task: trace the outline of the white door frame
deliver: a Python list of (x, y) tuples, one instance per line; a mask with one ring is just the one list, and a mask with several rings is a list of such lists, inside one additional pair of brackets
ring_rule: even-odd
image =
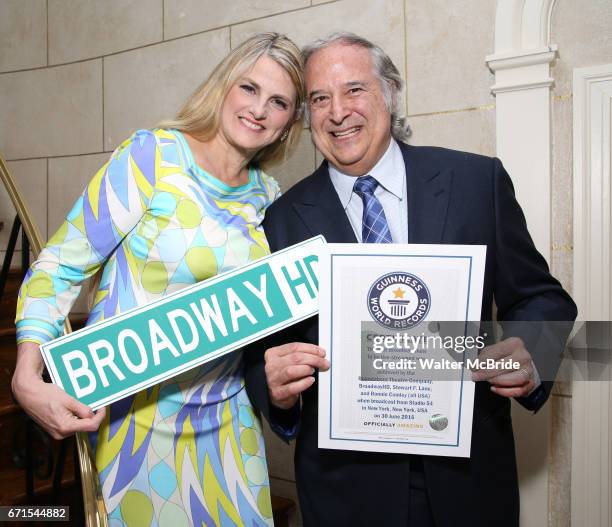
[[(574, 297), (579, 307), (579, 320), (611, 320), (612, 312), (612, 191), (611, 187), (612, 127), (612, 64), (575, 69), (573, 76), (573, 152), (574, 213), (573, 217), (574, 247)], [(607, 365), (599, 364), (598, 371), (604, 380), (574, 380), (572, 387), (572, 463), (571, 476), (572, 498), (571, 505), (573, 526), (604, 527), (612, 524), (612, 421), (610, 414), (612, 403), (611, 367), (608, 359)], [(605, 338), (609, 347), (611, 335)]]

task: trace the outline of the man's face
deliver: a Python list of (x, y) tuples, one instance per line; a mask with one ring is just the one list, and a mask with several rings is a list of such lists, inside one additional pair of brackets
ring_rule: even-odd
[(312, 135), (315, 145), (328, 161), (344, 173), (355, 176), (366, 175), (385, 152), (390, 142), (390, 114), (385, 104), (380, 80), (375, 76), (370, 50), (357, 46), (351, 46), (338, 43), (315, 52), (308, 60), (305, 73)]

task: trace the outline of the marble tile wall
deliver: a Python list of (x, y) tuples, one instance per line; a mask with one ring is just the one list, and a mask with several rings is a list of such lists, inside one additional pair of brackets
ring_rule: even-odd
[(8, 160), (41, 157), (48, 157), (96, 152), (102, 151), (102, 59), (47, 68), (0, 74), (0, 114), (2, 118), (0, 129), (0, 152)]
[(403, 75), (405, 71), (404, 56), (404, 10), (402, 1), (394, 0), (380, 0), (373, 2), (366, 0), (340, 0), (340, 1), (317, 5), (307, 9), (294, 11), (262, 19), (255, 20), (232, 27), (232, 46), (261, 31), (276, 31), (288, 34), (300, 47), (314, 39), (336, 31), (352, 31), (372, 40), (381, 46), (390, 56)]
[(46, 0), (31, 0), (27, 2), (20, 0), (3, 0), (0, 4), (0, 72), (19, 70), (45, 66), (47, 62), (47, 26), (46, 19), (47, 15)]
[(111, 150), (138, 129), (152, 127), (160, 120), (173, 117), (187, 98), (205, 79), (215, 66), (229, 51), (229, 27), (117, 54), (104, 58), (104, 150)]
[(491, 156), (495, 155), (496, 142), (495, 135), (495, 107), (491, 105), (479, 109), (471, 110), (446, 112), (409, 116), (408, 120), (412, 129), (412, 135), (409, 142), (415, 145), (424, 145), (439, 146)]
[(549, 525), (556, 527), (570, 527), (571, 523), (571, 460), (572, 401), (571, 396), (554, 394), (550, 401), (552, 419), (551, 426), (549, 460)]
[(410, 115), (480, 107), (494, 103), (490, 90), (494, 80), (484, 61), (484, 56), (493, 50), (494, 26), (482, 21), (495, 19), (495, 2), (475, 0), (457, 0), (450, 2), (443, 0), (413, 0), (406, 2), (406, 61), (408, 65), (407, 78), (407, 108)]
[(49, 64), (57, 64), (97, 57), (162, 41), (163, 37), (163, 0), (106, 0), (102, 2), (95, 0), (48, 0), (48, 20)]
[(292, 11), (310, 6), (310, 0), (236, 0), (229, 2), (222, 0), (176, 0), (164, 3), (164, 34), (166, 39), (174, 38), (255, 19), (265, 18), (279, 13)]
[(573, 220), (572, 142), (572, 96), (561, 96), (555, 95), (552, 97), (551, 110), (552, 128), (551, 132), (552, 148), (551, 217), (551, 241), (552, 245), (551, 258), (551, 265), (555, 274), (567, 290), (571, 293), (572, 289), (572, 262), (573, 252), (572, 248), (573, 238), (572, 224)]

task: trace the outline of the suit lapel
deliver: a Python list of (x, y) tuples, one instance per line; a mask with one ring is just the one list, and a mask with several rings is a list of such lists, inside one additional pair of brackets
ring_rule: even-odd
[[(443, 237), (451, 189), (453, 174), (451, 169), (439, 168), (431, 157), (426, 157), (415, 147), (399, 143), (406, 167), (408, 208), (409, 243), (440, 243)], [(316, 171), (313, 180), (304, 193), (301, 200), (293, 204), (295, 211), (313, 235), (323, 234), (329, 243), (356, 243), (357, 239), (331, 181), (325, 161)]]
[(313, 236), (320, 234), (324, 236), (327, 242), (334, 243), (353, 243), (357, 242), (354, 232), (331, 181), (326, 162), (323, 162), (315, 173), (313, 180), (299, 202), (293, 204), (294, 209), (311, 232)]
[(451, 169), (444, 169), (437, 166), (432, 158), (426, 158), (414, 147), (400, 143), (400, 145), (406, 166), (407, 186), (409, 243), (418, 243), (431, 244), (440, 243), (442, 240), (450, 196), (453, 173)]

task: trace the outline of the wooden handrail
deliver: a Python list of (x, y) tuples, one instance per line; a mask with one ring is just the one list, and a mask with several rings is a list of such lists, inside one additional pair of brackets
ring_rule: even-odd
[[(108, 527), (108, 519), (97, 472), (87, 437), (85, 433), (77, 433), (76, 440), (81, 477), (81, 481), (84, 505), (85, 523), (87, 527)], [(3, 157), (0, 155), (0, 179), (6, 189), (20, 219), (25, 234), (30, 243), (31, 250), (36, 257), (43, 248), (43, 240), (39, 230), (34, 222), (9, 170)], [(72, 329), (69, 320), (66, 319), (64, 325), (66, 334), (71, 333)]]

